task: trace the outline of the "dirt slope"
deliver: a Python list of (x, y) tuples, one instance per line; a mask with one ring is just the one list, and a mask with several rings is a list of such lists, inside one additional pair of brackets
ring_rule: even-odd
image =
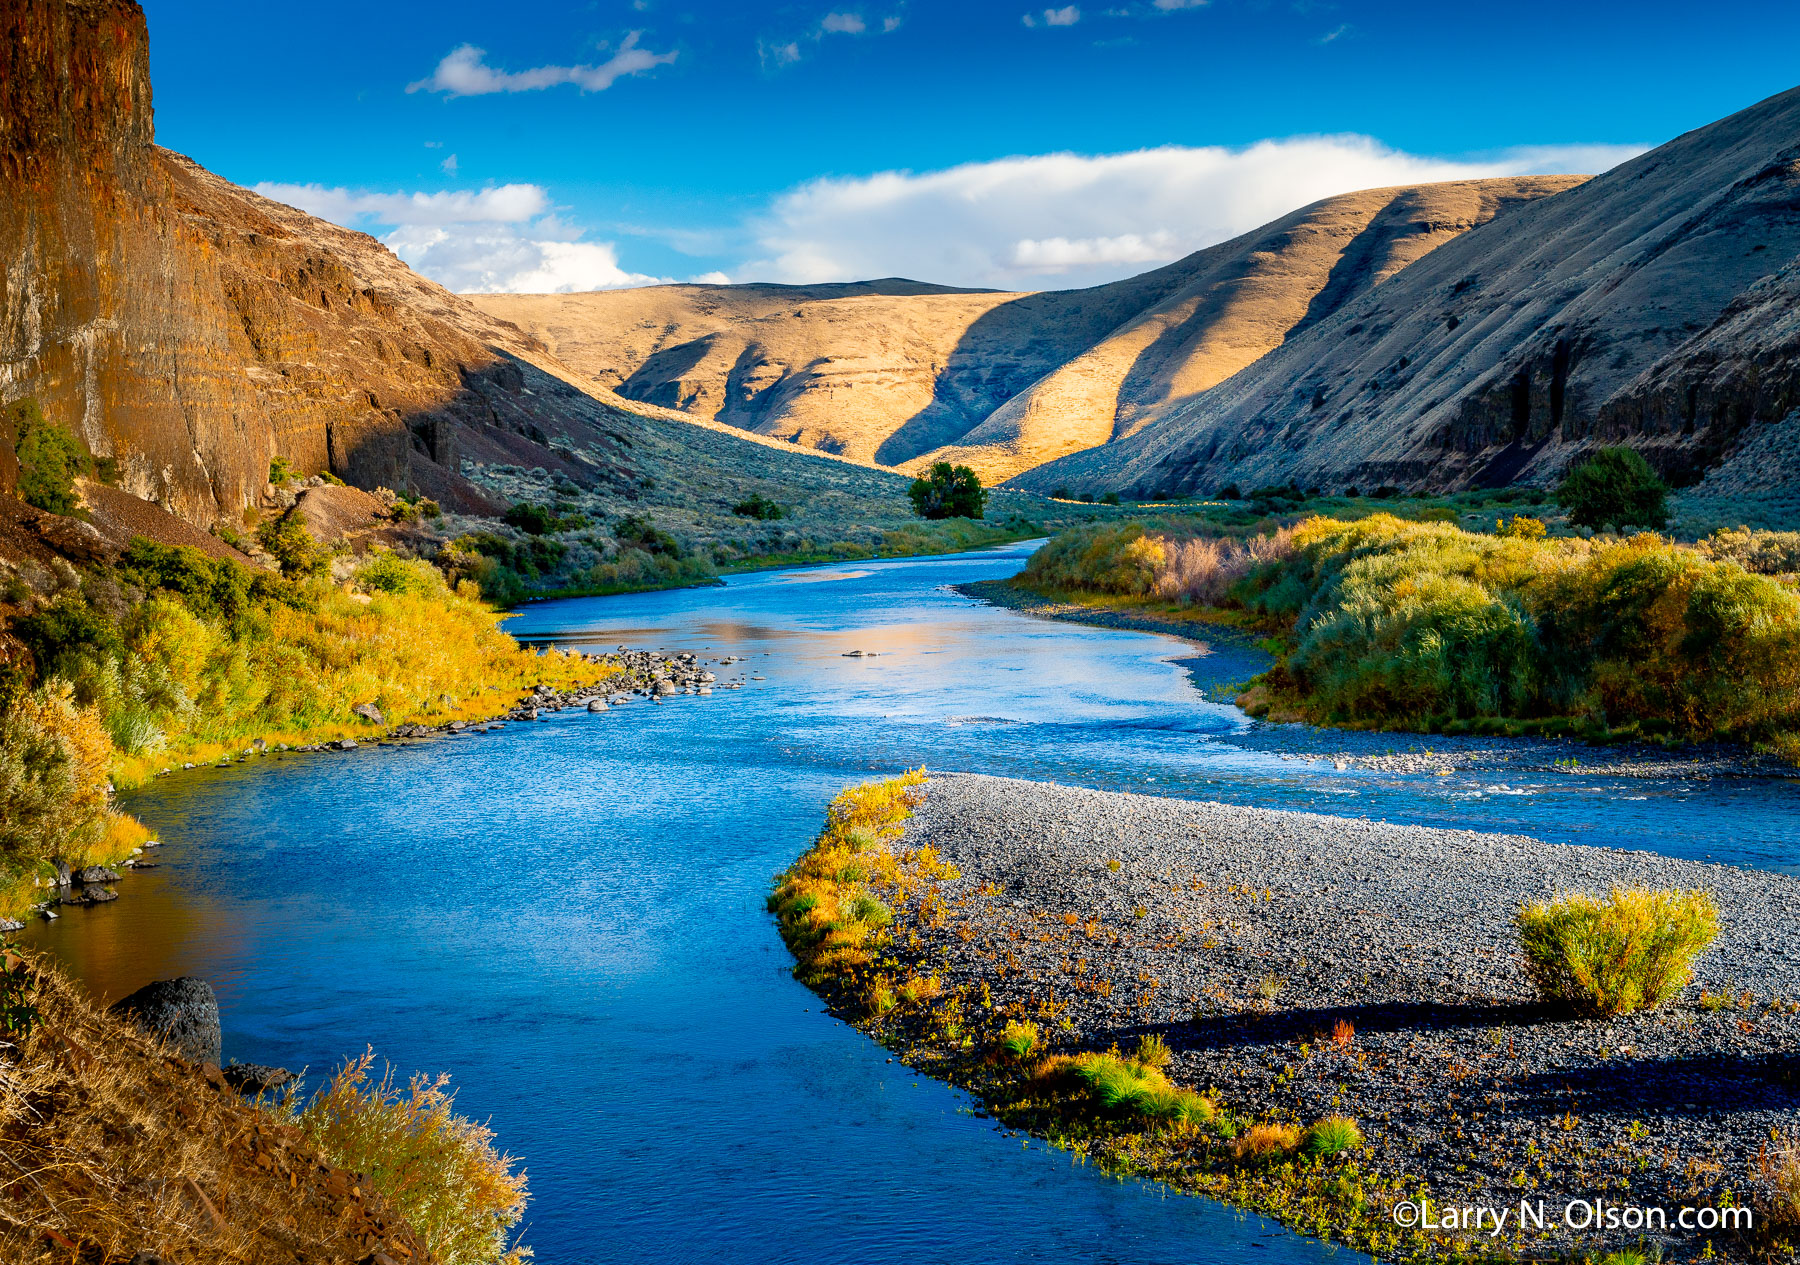
[[(1792, 453), (1795, 445), (1775, 433), (1796, 406), (1793, 260), (1800, 249), (1800, 89), (1684, 135), (1577, 188), (1517, 209), (1444, 246), (1245, 370), (1117, 444), (1030, 472), (1025, 486), (1170, 491), (1208, 490), (1226, 481), (1450, 487), (1548, 479), (1593, 446), (1623, 442), (1638, 448), (1677, 482), (1690, 482), (1746, 447)], [(1796, 461), (1765, 461), (1750, 482), (1769, 488), (1792, 478)]]
[(1107, 442), (1234, 372), (1428, 251), (1514, 204), (1570, 187), (1579, 177), (1530, 177), (1365, 191), (1316, 203), (1260, 229), (1140, 276), (1085, 290), (1028, 294), (958, 291), (894, 279), (843, 286), (671, 286), (586, 294), (470, 296), (483, 310), (528, 330), (588, 381), (634, 400), (662, 405), (816, 448), (913, 468), (943, 457), (971, 464), (991, 482), (1067, 452)]

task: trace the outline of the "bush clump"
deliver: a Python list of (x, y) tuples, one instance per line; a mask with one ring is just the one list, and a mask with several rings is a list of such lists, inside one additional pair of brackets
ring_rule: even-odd
[(740, 516), (761, 521), (774, 521), (784, 519), (787, 515), (786, 507), (757, 493), (751, 495), (733, 506), (733, 513)]
[(916, 478), (907, 492), (917, 514), (928, 519), (960, 518), (979, 519), (983, 517), (988, 495), (972, 468), (940, 461), (933, 465), (928, 475)]
[(1569, 470), (1556, 489), (1556, 498), (1574, 525), (1601, 529), (1626, 526), (1660, 528), (1667, 519), (1666, 501), (1668, 488), (1639, 452), (1622, 446), (1602, 449), (1589, 460)]
[(534, 503), (520, 502), (511, 506), (502, 518), (504, 522), (532, 536), (554, 535), (562, 532), (582, 529), (590, 525), (590, 518), (578, 512), (561, 512), (561, 507), (552, 507)]
[(1718, 908), (1705, 891), (1672, 891), (1614, 887), (1606, 900), (1583, 894), (1528, 904), (1515, 917), (1527, 974), (1544, 999), (1564, 1003), (1585, 1014), (1608, 1016), (1655, 1008), (1680, 992), (1692, 979), (1692, 962), (1715, 938), (1719, 929)]
[(415, 1075), (402, 1090), (389, 1067), (378, 1082), (370, 1078), (373, 1051), (347, 1061), (312, 1100), (295, 1113), (295, 1121), (308, 1138), (336, 1165), (367, 1176), (370, 1183), (396, 1207), (444, 1265), (522, 1265), (531, 1252), (508, 1241), (527, 1203), (527, 1178), (514, 1157), (495, 1151), (491, 1129), (454, 1113), (454, 1096), (446, 1087), (448, 1078)]
[(1800, 754), (1800, 590), (1781, 577), (1749, 573), (1733, 555), (1785, 560), (1780, 544), (1732, 537), (1705, 549), (1680, 546), (1646, 533), (1624, 540), (1498, 536), (1380, 513), (1354, 522), (1315, 516), (1290, 529), (1234, 537), (1186, 535), (1133, 522), (1065, 531), (1033, 555), (1017, 582), (1036, 589), (1190, 601), (1242, 613), (1243, 622), (1290, 634), (1282, 661), (1259, 682), (1262, 692), (1294, 717), (1327, 723), (1454, 732), (1506, 732), (1508, 726), (1551, 735), (1735, 740)]
[(75, 515), (81, 506), (74, 492), (74, 478), (92, 473), (94, 462), (85, 444), (67, 429), (48, 420), (35, 399), (27, 398), (9, 404), (4, 416), (12, 432), (14, 450), (18, 465), (17, 496), (28, 504), (56, 515)]

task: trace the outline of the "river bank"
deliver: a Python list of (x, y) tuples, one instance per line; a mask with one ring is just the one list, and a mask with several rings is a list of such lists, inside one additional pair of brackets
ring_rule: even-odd
[[(571, 708), (601, 713), (640, 700), (655, 704), (679, 695), (708, 696), (716, 690), (741, 690), (751, 679), (738, 656), (703, 658), (692, 652), (665, 653), (622, 648), (612, 653), (566, 654), (553, 648), (545, 652), (561, 660), (580, 659), (579, 667), (562, 661), (544, 677), (562, 683), (561, 689), (541, 681), (509, 702), (485, 695), (463, 706), (445, 709), (447, 716), (389, 726), (379, 711), (370, 704), (357, 710), (354, 725), (333, 724), (323, 732), (295, 736), (314, 740), (289, 742), (258, 739), (240, 750), (224, 751), (204, 762), (188, 761), (164, 766), (152, 775), (160, 779), (192, 770), (225, 768), (266, 758), (281, 759), (289, 755), (352, 751), (362, 747), (495, 732), (509, 723), (528, 723)], [(132, 849), (85, 866), (60, 866), (47, 896), (43, 887), (35, 888), (33, 900), (9, 912), (54, 920), (60, 907), (97, 905), (116, 900), (123, 871), (157, 868), (163, 863), (145, 852), (163, 845), (146, 830), (132, 836)], [(21, 930), (24, 924), (0, 908), (0, 934)]]
[[(1750, 1235), (1678, 1226), (1680, 1208), (1769, 1202), (1769, 1156), (1790, 1147), (1800, 1108), (1790, 1066), (1800, 1034), (1800, 940), (1791, 915), (1800, 881), (1779, 875), (1536, 840), (1117, 794), (971, 775), (933, 775), (894, 850), (931, 858), (931, 871), (896, 886), (889, 940), (853, 988), (847, 973), (825, 970), (815, 980), (837, 1009), (904, 1053), (913, 1066), (972, 1088), (1001, 1119), (1084, 1151), (1107, 1165), (1264, 1210), (1307, 1232), (1332, 1235), (1382, 1254), (1591, 1252), (1649, 1241), (1678, 1259), (1752, 1255)], [(1609, 1020), (1571, 1020), (1538, 1005), (1516, 960), (1511, 917), (1521, 902), (1564, 890), (1605, 891), (1612, 883), (1710, 889), (1721, 907), (1723, 930), (1686, 993), (1663, 1011)], [(1246, 1162), (1218, 1135), (1069, 1118), (1026, 1073), (994, 1055), (1001, 1023), (1037, 1023), (1043, 1054), (1128, 1049), (1147, 1034), (1167, 1043), (1171, 1082), (1209, 1095), (1238, 1128), (1347, 1114), (1368, 1139), (1357, 1156), (1327, 1164)], [(1501, 1233), (1430, 1232), (1394, 1224), (1395, 1205), (1428, 1198), (1434, 1207), (1514, 1208)], [(1562, 1223), (1570, 1201), (1667, 1208), (1667, 1228), (1590, 1231)], [(937, 982), (884, 1011), (859, 1000), (869, 973)], [(1545, 1229), (1517, 1225), (1520, 1200), (1551, 1209)]]
[[(1654, 779), (1708, 779), (1718, 777), (1796, 777), (1795, 765), (1777, 755), (1756, 752), (1734, 743), (1589, 742), (1577, 739), (1541, 737), (1497, 737), (1344, 729), (1245, 716), (1258, 732), (1258, 741), (1286, 759), (1328, 761), (1340, 770), (1354, 768), (1389, 773), (1579, 774)], [(1095, 595), (1080, 603), (1049, 596), (1002, 579), (954, 586), (964, 596), (1023, 614), (1066, 622), (1181, 637), (1196, 646), (1197, 654), (1177, 659), (1206, 700), (1235, 707), (1251, 679), (1273, 666), (1276, 661), (1255, 636), (1220, 620), (1202, 608), (1150, 607)]]

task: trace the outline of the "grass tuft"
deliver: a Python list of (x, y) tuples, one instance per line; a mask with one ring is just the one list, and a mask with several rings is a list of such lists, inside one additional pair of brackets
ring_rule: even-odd
[(1363, 1144), (1363, 1134), (1354, 1120), (1339, 1113), (1321, 1119), (1307, 1128), (1299, 1140), (1299, 1150), (1309, 1157), (1324, 1158), (1359, 1149)]

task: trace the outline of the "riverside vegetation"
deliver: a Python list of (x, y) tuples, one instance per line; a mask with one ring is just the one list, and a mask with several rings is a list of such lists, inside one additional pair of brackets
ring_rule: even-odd
[(1549, 535), (1542, 520), (1524, 513), (1498, 516), (1491, 531), (1468, 530), (1446, 509), (1404, 518), (1386, 509), (1358, 518), (1319, 515), (1241, 525), (1209, 518), (1179, 517), (1082, 527), (1062, 534), (1036, 553), (1014, 584), (1048, 596), (1168, 612), (1270, 635), (1278, 663), (1240, 697), (1251, 714), (1349, 727), (1676, 740), (1728, 739), (1800, 759), (1800, 534), (1725, 530), (1688, 545), (1644, 531), (1628, 537)]
[[(1043, 1021), (1055, 1019), (1056, 1007), (995, 1006), (987, 985), (948, 987), (940, 974), (923, 972), (919, 928), (944, 925), (937, 885), (962, 876), (929, 845), (905, 846), (902, 829), (924, 796), (924, 769), (847, 790), (829, 805), (825, 828), (808, 851), (780, 876), (767, 903), (797, 964), (794, 975), (829, 1000), (835, 1010), (921, 1067), (974, 1092), (997, 1117), (1122, 1171), (1140, 1173), (1275, 1213), (1311, 1233), (1332, 1237), (1336, 1205), (1352, 1190), (1360, 1203), (1404, 1188), (1361, 1170), (1354, 1157), (1364, 1141), (1355, 1120), (1331, 1112), (1305, 1127), (1243, 1113), (1171, 1080), (1166, 1071), (1171, 1051), (1159, 1037), (1147, 1033), (1132, 1048), (1049, 1053)], [(905, 908), (917, 924), (895, 939), (896, 911)]]
[[(1352, 874), (1406, 859), (1386, 886), (1335, 891), (1327, 874), (1304, 893), (1259, 886), (1252, 872), (1316, 830), (1319, 847), (1341, 851), (1324, 818), (1114, 795), (970, 776), (924, 779), (923, 770), (842, 793), (814, 844), (777, 880), (769, 901), (800, 978), (844, 1017), (924, 1071), (970, 1090), (997, 1119), (1123, 1172), (1262, 1211), (1307, 1234), (1344, 1241), (1387, 1258), (1594, 1258), (1608, 1250), (1784, 1257), (1800, 1229), (1800, 1164), (1782, 1120), (1794, 1109), (1757, 1068), (1796, 1028), (1790, 1001), (1705, 991), (1676, 1002), (1722, 919), (1711, 894), (1619, 883), (1605, 900), (1576, 893), (1547, 902), (1518, 899), (1549, 873), (1608, 854), (1519, 840), (1510, 892), (1482, 899), (1483, 931), (1447, 928), (1447, 940), (1487, 964), (1472, 994), (1389, 973), (1428, 947), (1414, 930), (1382, 945), (1356, 941), (1418, 902), (1411, 874), (1420, 844), (1466, 856), (1470, 837), (1405, 827), (1366, 827)], [(1393, 1223), (1397, 1200), (1513, 1204), (1541, 1193), (1636, 1203), (1755, 1204), (1754, 1233), (1640, 1240), (1508, 1228), (1506, 1235), (1435, 1234)], [(1792, 895), (1789, 881), (1702, 865), (1727, 891), (1736, 952), (1761, 937)], [(1243, 988), (1245, 967), (1286, 960), (1234, 1003), (1220, 986)], [(1728, 1106), (1692, 1122), (1679, 1099), (1714, 1093)], [(1655, 872), (1656, 861), (1619, 860), (1620, 873)], [(1713, 961), (1706, 978), (1733, 971), (1738, 961)], [(1663, 1084), (1659, 1059), (1682, 1072)], [(1349, 950), (1353, 981), (1337, 980)], [(1181, 997), (1201, 983), (1190, 1015)]]
[(176, 762), (207, 762), (252, 742), (298, 744), (370, 732), (369, 712), (390, 722), (484, 716), (505, 709), (511, 692), (540, 682), (558, 688), (597, 681), (615, 670), (570, 654), (529, 652), (507, 635), (472, 583), (451, 587), (434, 566), (380, 552), (367, 556), (341, 585), (315, 574), (287, 577), (140, 539), (113, 562), (78, 570), (66, 563), (15, 572), (11, 586), (0, 694), (0, 913), (28, 904), (56, 861), (75, 868), (116, 863), (142, 842), (146, 832), (110, 809), (108, 785), (131, 785)]

